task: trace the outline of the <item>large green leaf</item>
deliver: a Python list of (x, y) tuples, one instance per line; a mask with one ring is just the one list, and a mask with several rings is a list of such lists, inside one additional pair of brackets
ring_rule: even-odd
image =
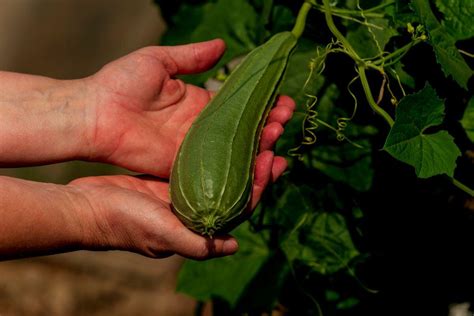
[(455, 46), (456, 40), (450, 35), (448, 31), (437, 19), (432, 11), (428, 0), (412, 0), (411, 2), (412, 6), (420, 18), (422, 24), (424, 24), (428, 31), (429, 35), (429, 40), (433, 48), (437, 58), (438, 63), (440, 64), (446, 76), (452, 76), (455, 81), (463, 88), (467, 89), (468, 82), (473, 74), (473, 71), (465, 61)]
[(283, 244), (282, 247), (288, 259), (294, 263), (301, 263), (310, 267), (315, 271), (324, 275), (335, 273), (341, 269), (348, 267), (350, 261), (359, 255), (359, 253), (353, 243), (344, 219), (340, 214), (336, 213), (325, 213), (306, 214), (300, 218), (300, 227), (296, 227)]
[(261, 268), (258, 273), (253, 279), (246, 289), (245, 292), (236, 305), (238, 311), (240, 306), (245, 306), (245, 309), (272, 310), (277, 305), (281, 292), (290, 273), (290, 267), (285, 257), (280, 251), (272, 254)]
[(284, 225), (283, 229), (286, 233), (290, 231), (296, 226), (299, 219), (302, 216), (306, 213), (311, 213), (313, 210), (309, 200), (313, 192), (306, 185), (298, 186), (290, 182), (284, 184), (285, 186), (285, 191), (278, 199), (273, 212), (274, 217), (279, 224)]
[(461, 123), (466, 132), (467, 135), (469, 139), (473, 142), (474, 142), (474, 97), (471, 97), (471, 98), (466, 109), (465, 110)]
[(395, 158), (415, 167), (415, 171), (418, 177), (425, 178), (440, 174), (446, 174), (452, 177), (456, 166), (456, 160), (461, 154), (452, 137), (448, 132), (443, 130), (432, 134), (425, 134), (427, 128), (441, 124), (444, 117), (444, 104), (442, 100), (437, 97), (435, 90), (428, 85), (418, 93), (404, 97), (400, 102), (397, 108), (395, 122), (386, 140), (384, 149)]
[(413, 10), (410, 8), (409, 1), (403, 0), (395, 0), (392, 6), (385, 7), (385, 11), (391, 19), (391, 25), (396, 28), (407, 28), (407, 23), (411, 23), (416, 22), (416, 15), (414, 15)]
[(436, 0), (436, 4), (439, 10), (444, 14), (444, 18), (441, 23), (450, 34), (452, 36), (457, 40), (469, 39), (474, 36), (474, 1), (470, 0)]
[(199, 300), (204, 301), (214, 298), (219, 298), (229, 303), (233, 308), (239, 300), (245, 293), (246, 289), (252, 282), (269, 258), (270, 253), (261, 235), (250, 232), (249, 223), (242, 223), (233, 233), (239, 242), (240, 249), (235, 255), (201, 262), (187, 260), (180, 271), (178, 281), (177, 290), (183, 292), (192, 296)]
[(333, 145), (318, 145), (312, 152), (311, 166), (319, 170), (331, 178), (335, 180), (346, 184), (358, 191), (362, 192), (369, 190), (372, 184), (373, 175), (371, 151), (371, 145), (368, 140), (362, 140), (357, 143), (363, 147), (359, 148), (347, 142), (343, 142)]

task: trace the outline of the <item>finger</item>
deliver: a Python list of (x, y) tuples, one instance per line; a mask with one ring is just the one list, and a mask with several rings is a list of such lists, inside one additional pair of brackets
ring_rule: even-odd
[(275, 182), (283, 173), (287, 168), (288, 166), (288, 164), (285, 158), (281, 156), (275, 156), (273, 160), (273, 164), (271, 174), (272, 172), (271, 179), (272, 177), (272, 182)]
[(238, 251), (238, 242), (231, 236), (226, 235), (224, 236), (214, 236), (212, 239), (201, 236), (185, 228), (179, 233), (174, 234), (173, 239), (173, 245), (171, 245), (171, 249), (176, 253), (184, 257), (197, 260), (201, 260), (231, 255)]
[(287, 96), (282, 95), (277, 99), (275, 107), (270, 111), (269, 116), (267, 120), (267, 124), (277, 122), (283, 125), (287, 123), (291, 118), (295, 109), (296, 105), (293, 99)]
[(161, 59), (165, 58), (164, 62), (167, 69), (171, 76), (185, 74), (190, 74), (202, 72), (209, 69), (214, 66), (223, 54), (225, 50), (225, 44), (223, 40), (219, 39), (210, 40), (210, 41), (174, 46), (157, 46), (155, 50), (157, 56)]
[(208, 91), (209, 97), (211, 100), (217, 93), (217, 91)]
[(274, 157), (273, 151), (268, 151), (261, 152), (256, 158), (255, 167), (254, 182), (251, 200), (250, 205), (252, 210), (255, 207), (260, 199), (263, 192), (270, 181), (272, 177), (272, 169)]
[(280, 123), (276, 122), (272, 122), (272, 123), (266, 125), (263, 130), (262, 132), (262, 136), (260, 142), (260, 146), (259, 151), (261, 152), (269, 150), (271, 150), (280, 136), (282, 135), (284, 130), (282, 125)]
[(287, 107), (292, 111), (294, 111), (296, 107), (296, 103), (295, 103), (294, 99), (289, 96), (285, 95), (279, 95), (276, 100), (276, 106), (283, 106)]

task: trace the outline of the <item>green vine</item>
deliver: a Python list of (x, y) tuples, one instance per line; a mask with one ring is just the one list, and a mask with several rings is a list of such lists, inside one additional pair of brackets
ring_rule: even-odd
[[(215, 0), (204, 1), (178, 0), (183, 4), (176, 15), (171, 7), (163, 16), (173, 17), (162, 45), (197, 42), (219, 37), (227, 42), (227, 50), (216, 68), (248, 52), (276, 33), (290, 31), (300, 40), (289, 62), (279, 93), (292, 97), (299, 104), (294, 117), (286, 126), (276, 148), (277, 155), (290, 148), (289, 170), (265, 192), (252, 218), (230, 232), (239, 242), (240, 250), (233, 256), (202, 262), (186, 261), (180, 273), (178, 289), (202, 301), (217, 298), (214, 312), (221, 315), (279, 313), (315, 315), (380, 314), (380, 309), (374, 310), (371, 303), (380, 299), (370, 288), (388, 288), (390, 284), (372, 280), (383, 269), (386, 274), (397, 273), (408, 278), (396, 278), (402, 286), (410, 282), (411, 265), (401, 267), (391, 259), (390, 270), (373, 264), (367, 270), (367, 261), (373, 255), (367, 246), (380, 236), (395, 234), (410, 220), (410, 228), (399, 243), (401, 247), (425, 243), (425, 237), (436, 233), (432, 224), (426, 225), (424, 212), (402, 212), (405, 207), (434, 209), (438, 215), (459, 218), (462, 209), (472, 201), (466, 194), (473, 196), (468, 149), (471, 129), (464, 126), (471, 121), (469, 109), (471, 94), (466, 90), (472, 54), (463, 41), (459, 48), (449, 34), (433, 33), (435, 25), (446, 29), (448, 20), (460, 20), (459, 37), (469, 36), (468, 17), (440, 8), (440, 1), (416, 0), (409, 1), (389, 0), (370, 1), (373, 7), (367, 6), (368, 1), (298, 0), (299, 10), (295, 12), (295, 3), (277, 1)], [(201, 86), (215, 71), (183, 78)], [(462, 128), (444, 128), (439, 122), (455, 123), (464, 114)], [(450, 236), (460, 228), (448, 219), (443, 227)], [(443, 61), (438, 49), (446, 49), (459, 57)], [(384, 164), (386, 153), (401, 165), (391, 169)], [(367, 221), (384, 231), (367, 233)], [(439, 89), (448, 81), (459, 86), (452, 89)], [(430, 10), (438, 8), (443, 15), (426, 16)], [(436, 70), (426, 81), (425, 66)], [(415, 173), (419, 179), (427, 179), (428, 189), (415, 180)], [(224, 80), (226, 70), (217, 76)], [(379, 209), (380, 205), (387, 206), (382, 213)], [(163, 3), (165, 8), (169, 1), (155, 0)], [(459, 100), (456, 108), (449, 104)], [(399, 304), (394, 296), (390, 303)], [(417, 263), (430, 264), (428, 259)], [(428, 80), (424, 88), (419, 85)]]
[[(319, 74), (324, 70), (324, 60), (329, 53), (342, 52), (349, 56), (356, 64), (357, 77), (360, 81), (368, 104), (374, 112), (384, 119), (391, 129), (395, 121), (389, 113), (379, 106), (385, 86), (390, 91), (392, 104), (398, 104), (397, 99), (391, 89), (384, 69), (399, 62), (411, 48), (424, 41), (428, 38), (422, 25), (418, 25), (415, 29), (409, 22), (407, 29), (412, 36), (412, 41), (391, 53), (382, 52), (376, 40), (380, 55), (372, 58), (364, 59), (360, 57), (344, 35), (339, 30), (333, 21), (333, 15), (343, 15), (347, 16), (356, 15), (363, 17), (365, 21), (357, 21), (367, 25), (367, 17), (375, 14), (379, 17), (384, 15), (373, 12), (395, 4), (394, 0), (363, 11), (357, 1), (358, 11), (331, 8), (330, 0), (322, 0), (323, 6), (312, 0), (303, 4), (298, 15), (296, 23), (292, 32), (298, 37), (303, 33), (307, 14), (311, 6), (324, 13), (327, 26), (338, 42), (331, 43), (324, 54), (312, 60), (313, 64), (319, 57)], [(338, 127), (334, 128), (329, 124), (317, 118), (318, 113), (314, 109), (317, 102), (317, 97), (311, 94), (307, 94), (306, 113), (303, 123), (303, 140), (300, 145), (290, 150), (289, 155), (298, 157), (301, 161), (302, 156), (299, 151), (303, 145), (311, 145), (315, 143), (317, 138), (315, 132), (318, 127), (318, 123), (336, 132), (338, 141), (346, 139), (355, 146), (359, 146), (345, 137), (343, 131), (351, 119), (355, 116), (357, 108), (357, 100), (349, 88), (353, 81), (348, 84), (348, 91), (355, 100), (354, 112), (350, 118), (337, 118)], [(378, 71), (383, 77), (383, 83), (380, 90), (379, 102), (375, 101), (366, 73), (367, 68)], [(474, 191), (454, 178), (450, 177), (452, 183), (458, 188), (472, 196)], [(405, 91), (395, 70), (390, 69), (395, 75), (404, 95)], [(313, 74), (313, 69), (310, 64), (310, 73), (306, 81), (305, 86)]]

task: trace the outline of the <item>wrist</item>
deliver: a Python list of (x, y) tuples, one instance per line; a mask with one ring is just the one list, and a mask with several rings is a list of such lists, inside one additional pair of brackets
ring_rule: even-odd
[(87, 221), (84, 216), (87, 212), (87, 208), (79, 192), (66, 186), (48, 183), (42, 183), (6, 177), (0, 177), (0, 208), (2, 219), (0, 223), (0, 260), (16, 258), (26, 256), (51, 254), (82, 249), (88, 234)]
[(105, 198), (103, 197), (107, 195), (103, 190), (100, 185), (75, 185), (78, 180), (80, 184), (81, 179), (78, 179), (65, 186), (66, 193), (75, 201), (76, 211), (78, 215), (77, 222), (80, 233), (75, 239), (80, 245), (80, 249), (91, 250), (100, 250), (119, 249), (120, 245), (117, 241), (116, 234), (119, 233), (110, 226), (109, 209)]
[[(0, 96), (0, 133), (2, 137), (0, 141), (0, 166), (19, 166), (51, 163), (87, 157), (90, 150), (87, 119), (87, 107), (86, 93), (87, 85), (81, 80), (58, 80), (37, 76), (0, 72), (0, 82), (2, 89)], [(46, 142), (50, 146), (45, 146)]]
[(95, 114), (94, 112), (96, 100), (93, 99), (94, 95), (91, 91), (92, 89), (87, 78), (83, 79), (59, 81), (53, 90), (51, 103), (53, 115), (61, 121), (56, 124), (57, 129), (61, 134), (57, 135), (57, 139), (58, 143), (63, 150), (57, 154), (62, 157), (61, 161), (74, 160), (89, 160), (93, 156), (94, 148), (94, 134)]

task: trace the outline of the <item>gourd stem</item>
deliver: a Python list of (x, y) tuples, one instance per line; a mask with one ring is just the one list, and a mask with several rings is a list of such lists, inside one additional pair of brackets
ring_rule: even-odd
[(302, 5), (300, 9), (294, 26), (292, 30), (293, 35), (297, 38), (301, 37), (305, 28), (306, 21), (307, 15), (312, 6), (310, 3), (305, 1)]

